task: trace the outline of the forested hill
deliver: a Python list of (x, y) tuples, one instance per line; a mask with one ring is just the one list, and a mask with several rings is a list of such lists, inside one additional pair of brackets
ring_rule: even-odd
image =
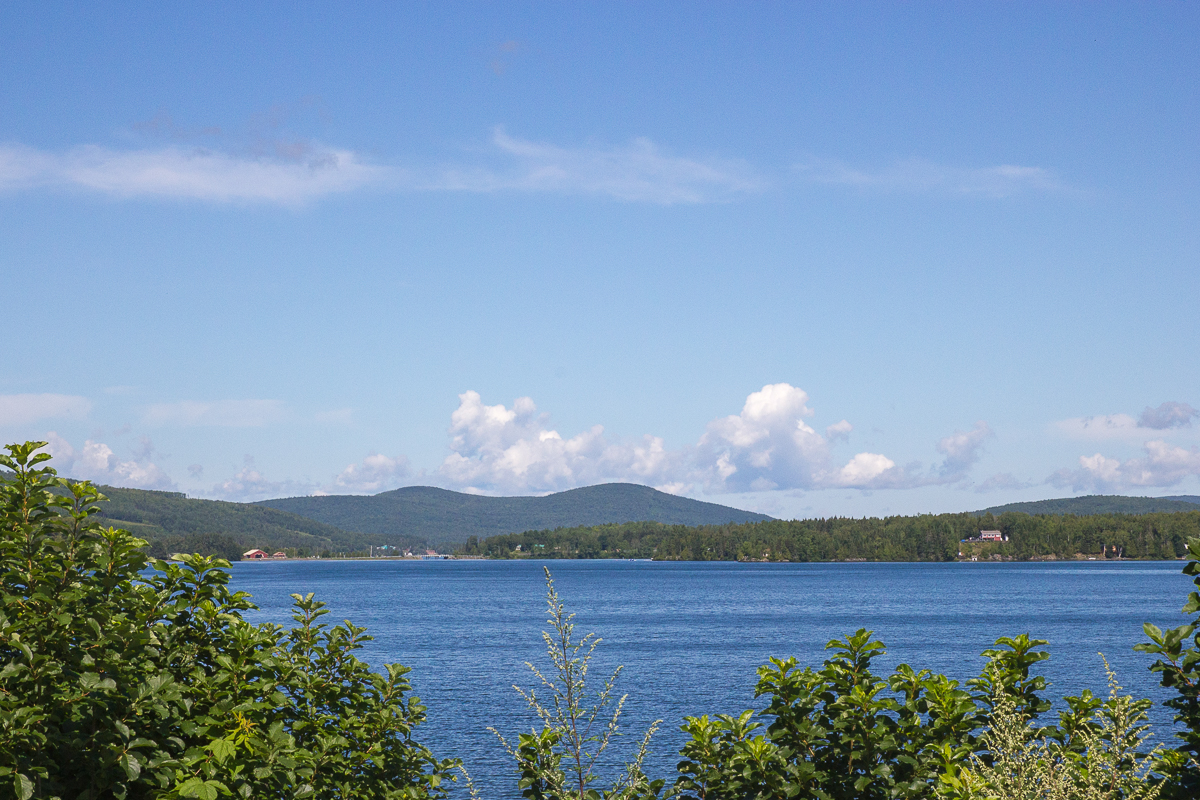
[[(1178, 513), (1035, 516), (1018, 512), (978, 516), (968, 513), (861, 519), (836, 518), (693, 527), (640, 523), (547, 530), (505, 535), (467, 543), (459, 553), (501, 558), (651, 558), (660, 560), (817, 561), (951, 561), (959, 558), (1000, 559), (1068, 559), (1117, 557), (1171, 560), (1184, 555), (1188, 538), (1200, 536), (1200, 510)], [(1009, 540), (996, 543), (962, 542), (979, 536), (981, 530), (1000, 530)]]
[[(246, 549), (257, 548), (273, 551), (287, 548), (318, 554), (327, 550), (338, 552), (365, 550), (370, 545), (384, 544), (384, 536), (346, 531), (331, 525), (279, 510), (248, 504), (187, 498), (183, 493), (143, 490), (101, 486), (100, 490), (109, 499), (100, 504), (102, 517), (112, 524), (151, 542), (151, 553), (162, 556), (174, 552), (198, 552), (218, 555), (235, 561)], [(391, 539), (391, 544), (406, 544)]]
[(1039, 501), (1013, 503), (989, 508), (975, 513), (981, 515), (986, 513), (997, 514), (1016, 512), (1034, 515), (1045, 514), (1056, 515), (1069, 514), (1080, 515), (1103, 514), (1132, 514), (1165, 513), (1200, 510), (1200, 496), (1176, 496), (1159, 498), (1124, 496), (1091, 495), (1081, 497), (1054, 499)]
[(436, 544), (460, 544), (470, 538), (542, 529), (645, 521), (689, 525), (707, 525), (770, 520), (766, 515), (676, 496), (635, 484), (613, 483), (575, 489), (541, 497), (490, 497), (466, 494), (430, 487), (407, 487), (370, 496), (335, 496), (297, 497), (263, 501), (259, 505), (287, 511), (345, 529), (381, 534), (420, 537)]

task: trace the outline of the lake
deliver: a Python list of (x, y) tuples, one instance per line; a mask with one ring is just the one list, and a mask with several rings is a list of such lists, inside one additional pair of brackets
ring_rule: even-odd
[[(617, 665), (625, 665), (617, 688), (628, 695), (624, 718), (629, 737), (616, 744), (623, 756), (651, 720), (664, 719), (648, 762), (648, 774), (672, 778), (683, 734), (677, 730), (684, 715), (731, 713), (754, 707), (755, 670), (772, 656), (795, 656), (802, 665), (821, 665), (826, 642), (865, 626), (889, 646), (887, 655), (875, 663), (881, 675), (903, 662), (963, 680), (977, 675), (984, 663), (978, 654), (1000, 636), (1027, 633), (1049, 641), (1050, 658), (1039, 671), (1053, 684), (1046, 697), (1053, 699), (1089, 688), (1098, 695), (1108, 694), (1099, 651), (1109, 659), (1127, 693), (1160, 701), (1167, 697), (1148, 668), (1153, 659), (1130, 649), (1143, 639), (1142, 622), (1173, 628), (1187, 619), (1179, 612), (1192, 585), (1177, 562), (739, 564), (726, 562), (564, 561), (374, 561), (239, 562), (232, 566), (232, 587), (252, 593), (260, 609), (251, 618), (291, 626), (289, 594), (313, 592), (333, 611), (325, 620), (349, 619), (376, 637), (359, 655), (374, 666), (393, 661), (410, 667), (415, 692), (427, 706), (429, 721), (416, 735), (440, 757), (462, 757), (485, 798), (517, 797), (510, 762), (487, 727), (512, 735), (530, 729), (533, 720), (512, 685), (532, 686), (535, 679), (523, 662), (546, 663), (541, 631), (547, 628), (543, 564), (550, 567), (563, 602), (576, 613), (577, 633), (595, 632), (602, 637), (592, 674), (597, 681)], [(1156, 732), (1170, 735), (1169, 711), (1155, 707)]]

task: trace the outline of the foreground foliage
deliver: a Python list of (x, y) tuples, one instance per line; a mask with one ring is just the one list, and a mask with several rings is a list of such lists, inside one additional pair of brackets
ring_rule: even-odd
[[(1150, 669), (1161, 674), (1162, 685), (1175, 691), (1176, 695), (1165, 704), (1175, 711), (1174, 719), (1183, 729), (1175, 735), (1182, 741), (1167, 762), (1173, 785), (1165, 795), (1172, 798), (1200, 798), (1200, 625), (1194, 620), (1186, 625), (1165, 631), (1146, 623), (1144, 630), (1151, 642), (1136, 645), (1135, 649), (1160, 656)], [(1187, 575), (1200, 576), (1200, 538), (1188, 542), (1189, 561), (1183, 571)], [(1200, 592), (1192, 591), (1182, 609), (1183, 613), (1194, 616), (1200, 612)], [(1194, 584), (1200, 588), (1200, 577), (1194, 577)]]
[(505, 750), (515, 759), (522, 796), (531, 800), (628, 800), (658, 796), (666, 781), (649, 779), (641, 769), (649, 744), (661, 720), (651, 723), (631, 761), (623, 765), (609, 787), (599, 790), (592, 785), (599, 779), (599, 764), (619, 733), (621, 712), (627, 696), (615, 700), (615, 689), (620, 667), (594, 693), (588, 689), (588, 673), (593, 653), (601, 640), (591, 633), (580, 638), (575, 635), (574, 614), (568, 614), (557, 593), (549, 569), (545, 570), (550, 631), (543, 632), (550, 668), (543, 670), (527, 662), (545, 694), (539, 697), (537, 688), (526, 690), (515, 687), (542, 723), (542, 730), (520, 735), (515, 747), (493, 728)]
[(320, 620), (327, 610), (310, 595), (294, 597), (296, 628), (250, 624), (241, 615), (253, 607), (245, 593), (229, 591), (227, 561), (192, 555), (181, 565), (146, 561), (141, 540), (93, 521), (101, 496), (94, 486), (57, 479), (36, 442), (9, 446), (0, 464), (13, 474), (0, 480), (0, 796), (82, 798), (351, 798), (442, 798), (453, 763), (438, 759), (411, 737), (425, 710), (410, 693), (406, 667), (387, 664), (385, 676), (374, 673), (353, 655), (369, 637), (350, 623), (329, 627)]

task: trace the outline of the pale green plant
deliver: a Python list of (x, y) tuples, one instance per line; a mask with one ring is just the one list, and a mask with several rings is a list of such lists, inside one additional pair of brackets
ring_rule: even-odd
[(550, 571), (545, 568), (550, 631), (542, 631), (550, 664), (546, 671), (526, 661), (541, 687), (527, 690), (514, 686), (542, 722), (542, 730), (520, 735), (515, 747), (493, 728), (489, 728), (517, 763), (523, 796), (535, 800), (622, 800), (658, 796), (664, 781), (650, 781), (641, 769), (651, 740), (662, 720), (654, 721), (643, 736), (632, 760), (626, 763), (616, 779), (606, 791), (593, 788), (603, 756), (619, 733), (621, 716), (627, 695), (615, 697), (616, 683), (622, 669), (619, 665), (597, 691), (589, 692), (587, 681), (591, 660), (601, 639), (592, 633), (576, 639), (573, 612), (568, 614), (556, 591)]
[(1164, 785), (1153, 776), (1163, 752), (1159, 745), (1146, 752), (1149, 741), (1146, 711), (1149, 704), (1124, 695), (1108, 662), (1104, 661), (1109, 687), (1109, 698), (1071, 738), (1065, 742), (1045, 737), (1044, 730), (1034, 729), (1010, 696), (1000, 693), (995, 696), (991, 726), (983, 738), (987, 756), (973, 755), (966, 767), (942, 775), (937, 794), (945, 800), (1156, 800)]

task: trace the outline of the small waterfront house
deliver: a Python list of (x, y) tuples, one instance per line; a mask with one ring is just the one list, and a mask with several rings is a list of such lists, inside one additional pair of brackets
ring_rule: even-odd
[(287, 559), (286, 553), (282, 551), (279, 551), (272, 554), (271, 558), (276, 559)]
[(260, 549), (253, 549), (243, 553), (243, 559), (265, 559), (269, 557), (268, 553)]
[(993, 541), (995, 542), (1006, 541), (1006, 536), (1005, 538), (1000, 530), (988, 530), (986, 531), (980, 531), (979, 538), (983, 541)]

